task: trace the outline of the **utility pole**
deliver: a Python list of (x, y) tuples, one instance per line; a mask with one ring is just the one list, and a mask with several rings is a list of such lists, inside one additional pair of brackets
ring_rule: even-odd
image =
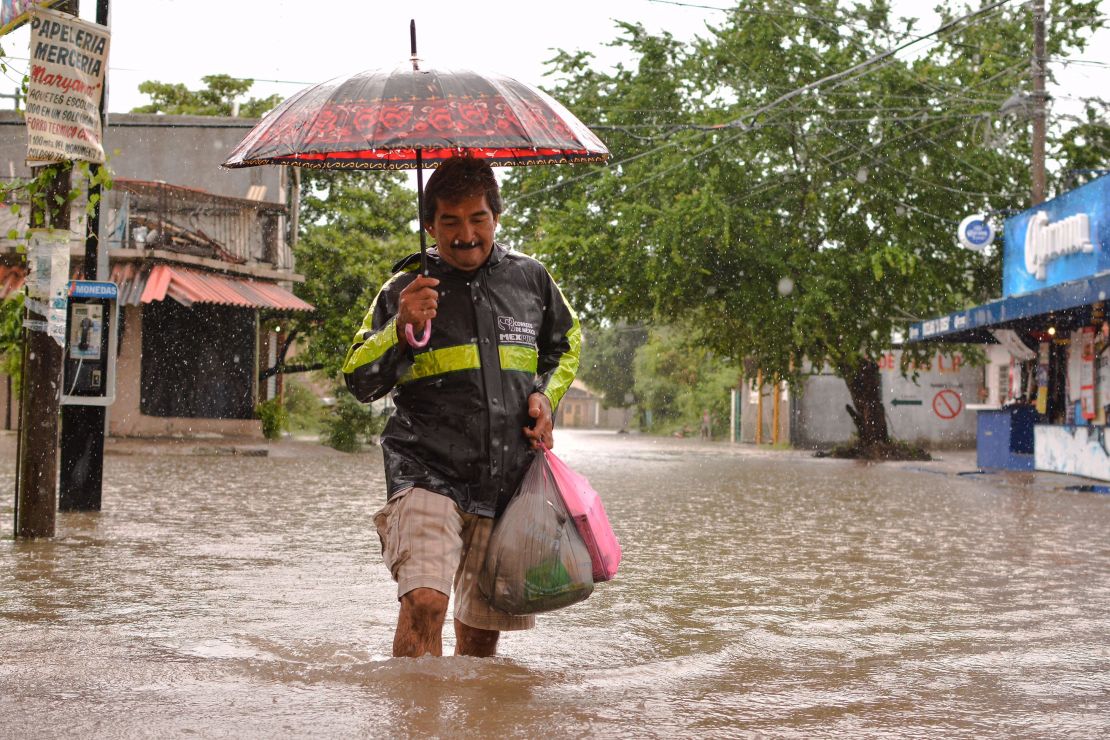
[[(27, 320), (36, 330), (24, 330), (24, 358), (21, 369), (20, 420), (18, 441), (15, 537), (54, 537), (56, 514), (58, 409), (62, 386), (62, 348), (45, 330), (47, 317), (28, 307)], [(71, 182), (72, 162), (45, 166), (52, 173), (41, 205), (31, 204), (31, 223), (35, 224), (40, 218), (43, 227), (70, 232), (70, 205), (68, 197)]]
[[(101, 509), (106, 407), (95, 405), (63, 405), (62, 409), (61, 432), (61, 471), (59, 483), (59, 509), (63, 511), (97, 511)], [(97, 199), (86, 232), (83, 272), (85, 280), (107, 280), (108, 274), (100, 274), (100, 260), (99, 241), (101, 205), (101, 186), (97, 184), (89, 189), (89, 197), (96, 195)], [(109, 0), (96, 0), (96, 22), (103, 26), (109, 26)], [(106, 131), (106, 115), (108, 76), (106, 71), (99, 112), (102, 132)], [(89, 172), (95, 176), (101, 166), (92, 164)]]
[(1031, 0), (1033, 22), (1034, 38), (1032, 64), (1033, 102), (1032, 173), (1032, 206), (1044, 202), (1046, 185), (1045, 173), (1046, 104), (1045, 81), (1046, 56), (1045, 51), (1045, 0)]

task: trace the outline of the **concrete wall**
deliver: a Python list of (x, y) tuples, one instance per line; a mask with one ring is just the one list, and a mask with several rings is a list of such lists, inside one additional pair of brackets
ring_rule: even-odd
[[(916, 381), (902, 376), (900, 370), (901, 352), (893, 349), (880, 359), (883, 398), (891, 436), (928, 447), (974, 447), (976, 434), (975, 412), (967, 410), (967, 403), (978, 403), (983, 376), (982, 370), (965, 365), (962, 355), (936, 354), (928, 366), (920, 368)], [(844, 407), (852, 401), (845, 382), (825, 368), (820, 374), (806, 376), (801, 394), (792, 393), (780, 406), (779, 441), (803, 448), (821, 448), (850, 441), (855, 436), (855, 427)], [(755, 392), (746, 386), (741, 398), (741, 442), (754, 442), (757, 413)], [(763, 389), (763, 443), (771, 443), (772, 398), (770, 385)]]
[(619, 430), (628, 426), (633, 420), (633, 411), (629, 408), (604, 408), (596, 396), (572, 397), (569, 392), (562, 399), (556, 412), (556, 426), (563, 428), (586, 428)]
[(1106, 427), (1036, 425), (1034, 436), (1034, 466), (1036, 470), (1083, 476), (1099, 480), (1110, 480), (1110, 444)]
[(852, 402), (847, 386), (843, 379), (829, 373), (806, 377), (802, 393), (796, 399), (794, 406), (793, 444), (798, 447), (809, 448), (823, 447), (849, 442), (855, 434), (855, 427), (844, 407)]
[[(283, 167), (259, 167), (236, 170), (221, 170), (219, 166), (253, 126), (256, 120), (223, 117), (114, 114), (109, 117), (104, 143), (109, 166), (116, 177), (155, 181), (202, 189), (219, 195), (246, 198), (252, 185), (266, 186), (264, 201), (286, 203), (285, 184), (288, 171)], [(26, 177), (31, 173), (25, 162), (27, 139), (25, 123), (17, 111), (0, 111), (0, 177)]]
[(901, 351), (887, 353), (883, 363), (883, 393), (892, 435), (898, 439), (936, 447), (974, 447), (976, 438), (976, 414), (966, 408), (968, 403), (978, 403), (980, 391), (983, 385), (983, 370), (966, 365), (960, 353), (947, 354), (937, 353), (927, 367), (921, 369), (916, 381), (903, 377), (899, 371)]

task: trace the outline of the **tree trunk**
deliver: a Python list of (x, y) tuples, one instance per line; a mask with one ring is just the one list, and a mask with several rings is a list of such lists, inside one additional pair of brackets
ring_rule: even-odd
[(881, 391), (881, 374), (878, 364), (869, 360), (863, 360), (854, 366), (841, 366), (839, 370), (847, 385), (852, 401), (846, 408), (857, 428), (861, 448), (865, 449), (879, 445), (887, 445), (890, 441)]

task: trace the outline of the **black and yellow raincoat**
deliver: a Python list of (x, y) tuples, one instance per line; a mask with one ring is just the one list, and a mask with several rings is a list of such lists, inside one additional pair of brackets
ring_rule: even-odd
[(533, 422), (528, 413), (528, 396), (535, 391), (546, 394), (554, 410), (576, 375), (582, 336), (578, 319), (542, 263), (495, 243), (485, 265), (470, 275), (452, 268), (433, 249), (428, 252), (429, 275), (440, 280), (438, 306), (430, 343), (418, 351), (399, 343), (396, 322), (400, 293), (419, 273), (419, 255), (410, 256), (396, 265), (393, 277), (381, 288), (347, 354), (343, 368), (348, 389), (361, 401), (375, 400), (393, 389), (395, 410), (381, 437), (389, 497), (414, 485), (452, 497), (464, 512), (495, 517), (508, 504), (531, 459), (529, 442), (521, 430)]

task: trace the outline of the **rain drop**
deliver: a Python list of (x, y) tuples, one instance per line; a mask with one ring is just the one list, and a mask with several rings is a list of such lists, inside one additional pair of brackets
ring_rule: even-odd
[(792, 278), (788, 277), (784, 277), (779, 280), (777, 288), (779, 294), (784, 297), (792, 294), (794, 287), (794, 282)]

